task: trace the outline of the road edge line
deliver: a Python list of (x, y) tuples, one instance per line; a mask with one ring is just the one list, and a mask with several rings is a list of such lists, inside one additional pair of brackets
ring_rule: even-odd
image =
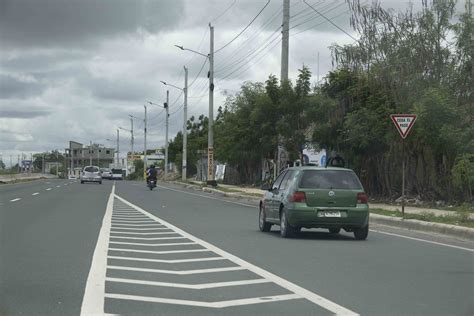
[(88, 275), (81, 307), (80, 315), (104, 315), (105, 286), (105, 282), (107, 266), (108, 242), (111, 229), (111, 220), (113, 209), (115, 193), (115, 184), (113, 184), (112, 189), (107, 204), (105, 213), (92, 259), (91, 267)]

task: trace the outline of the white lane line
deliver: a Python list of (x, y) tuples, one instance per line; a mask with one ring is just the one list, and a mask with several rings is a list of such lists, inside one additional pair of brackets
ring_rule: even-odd
[(55, 187), (59, 188), (62, 186), (58, 185)]
[[(170, 232), (164, 232), (146, 233), (140, 233), (128, 232), (118, 231), (116, 230), (121, 228), (112, 228), (112, 233), (128, 234), (139, 235), (162, 235), (179, 234), (172, 231)], [(153, 228), (153, 230), (161, 230), (168, 229), (170, 228)], [(132, 229), (134, 228), (122, 228), (128, 230)]]
[(239, 205), (251, 208), (255, 208), (258, 207), (258, 203), (254, 204), (256, 205), (251, 205), (243, 203), (225, 200), (223, 200), (220, 198), (213, 197), (211, 196), (203, 195), (195, 193), (179, 190), (157, 185), (157, 187), (158, 187), (172, 191), (173, 191), (190, 195), (197, 196), (204, 198), (215, 200), (222, 202), (224, 202)]
[(170, 270), (158, 269), (140, 268), (134, 267), (120, 266), (108, 265), (107, 267), (108, 269), (119, 270), (133, 271), (142, 272), (146, 272), (166, 274), (181, 275), (205, 274), (208, 273), (215, 273), (231, 271), (235, 271), (246, 270), (246, 268), (239, 266), (234, 267), (216, 268), (203, 269), (187, 270)]
[(112, 228), (115, 230), (122, 230), (139, 231), (145, 231), (156, 230), (160, 228)]
[(48, 191), (52, 190), (52, 188), (47, 188), (46, 191)]
[(62, 185), (66, 186), (69, 184), (66, 183)]
[(156, 226), (160, 226), (161, 229), (163, 225), (159, 224), (148, 223), (140, 224), (126, 224), (118, 223), (113, 221), (112, 223), (114, 227), (145, 227)]
[(111, 234), (110, 238), (128, 239), (135, 240), (166, 240), (183, 239), (188, 239), (185, 237), (164, 237), (150, 238), (134, 237), (116, 236), (112, 236)]
[(132, 295), (118, 294), (106, 293), (105, 296), (107, 298), (127, 300), (159, 303), (181, 305), (204, 307), (213, 308), (223, 308), (228, 307), (271, 302), (288, 300), (297, 299), (302, 299), (302, 297), (296, 294), (291, 294), (271, 296), (261, 297), (246, 299), (241, 299), (224, 301), (214, 302), (207, 302), (187, 300), (173, 299), (154, 297), (149, 297)]
[(31, 195), (33, 196), (40, 194), (38, 193), (40, 192), (36, 192)]
[[(131, 203), (117, 195), (114, 195), (117, 199), (141, 212), (146, 215), (155, 220), (162, 223), (181, 235), (197, 243), (211, 251), (258, 275), (263, 278), (268, 279), (280, 286), (294, 293), (295, 297), (302, 297), (338, 315), (358, 315), (358, 314), (321, 296), (278, 276), (252, 264), (225, 251), (213, 245), (190, 234), (166, 221), (159, 218), (137, 206)], [(253, 301), (256, 299), (250, 299)]]
[(132, 219), (120, 218), (112, 217), (112, 221), (117, 222), (137, 223), (144, 223), (151, 222), (149, 223), (161, 224), (157, 222), (147, 218), (143, 218), (139, 219), (140, 218)]
[(108, 249), (108, 242), (110, 233), (111, 221), (111, 217), (113, 209), (115, 185), (113, 185), (108, 201), (105, 214), (102, 223), (97, 243), (94, 252), (91, 266), (87, 280), (81, 308), (81, 315), (99, 315), (104, 313), (104, 303), (105, 283)]
[(197, 243), (193, 242), (173, 243), (153, 243), (155, 244), (148, 243), (150, 244), (144, 243), (140, 243), (126, 242), (122, 242), (110, 241), (111, 244), (119, 244), (128, 245), (147, 246), (151, 247), (160, 246), (169, 246), (188, 245), (194, 245)]
[[(177, 233), (172, 231), (168, 232), (162, 232), (144, 233), (137, 233), (131, 232), (115, 231), (117, 232), (113, 231), (110, 233), (116, 234), (120, 234), (137, 235), (154, 235), (171, 234), (177, 234)], [(159, 228), (156, 230), (169, 230), (169, 228)]]
[(262, 279), (255, 279), (235, 281), (196, 284), (173, 283), (167, 282), (159, 282), (142, 280), (117, 278), (107, 277), (105, 281), (114, 282), (132, 284), (148, 285), (166, 287), (180, 288), (201, 290), (202, 289), (206, 289), (224, 287), (236, 286), (256, 284), (268, 283), (272, 282), (270, 280)]
[(147, 217), (140, 214), (136, 213), (133, 215), (126, 215), (114, 213), (112, 217), (113, 218), (129, 218), (133, 219), (136, 218), (140, 218), (142, 219), (147, 218)]
[(164, 259), (157, 259), (141, 258), (135, 257), (113, 256), (108, 256), (109, 259), (115, 259), (133, 261), (153, 262), (164, 263), (182, 263), (197, 262), (212, 261), (227, 260), (226, 258), (222, 257), (209, 257), (203, 258), (181, 259), (172, 259), (168, 260)]
[(159, 251), (143, 250), (139, 250), (123, 248), (114, 248), (110, 247), (109, 250), (112, 251), (132, 252), (139, 253), (163, 254), (185, 253), (204, 252), (210, 252), (210, 250), (206, 249), (197, 249), (179, 250)]
[(385, 232), (371, 229), (370, 231), (377, 233), (403, 238), (422, 242), (438, 245), (444, 246), (448, 247), (462, 250), (472, 252), (474, 252), (474, 249), (462, 247), (433, 241), (412, 237), (397, 234), (393, 233)]
[(21, 198), (17, 198), (10, 200), (10, 202), (15, 202), (21, 200)]

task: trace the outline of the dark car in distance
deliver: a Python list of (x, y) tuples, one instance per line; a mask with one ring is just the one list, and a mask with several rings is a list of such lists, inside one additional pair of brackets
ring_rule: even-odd
[(259, 213), (259, 227), (262, 232), (270, 231), (272, 225), (280, 225), (281, 237), (290, 237), (303, 228), (327, 228), (331, 234), (338, 234), (342, 228), (348, 232), (353, 232), (356, 239), (364, 240), (368, 237), (369, 223), (369, 213), (368, 198), (358, 177), (351, 169), (331, 167), (300, 166), (302, 167), (291, 167), (284, 170), (270, 187), (261, 187), (266, 191), (260, 202)]

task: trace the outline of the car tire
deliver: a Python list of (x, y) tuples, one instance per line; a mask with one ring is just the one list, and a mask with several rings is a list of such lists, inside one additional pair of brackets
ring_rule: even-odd
[(81, 184), (84, 184), (84, 181), (81, 181)]
[(341, 229), (342, 228), (329, 228), (329, 233), (332, 234), (339, 234)]
[(272, 224), (267, 222), (266, 219), (266, 217), (264, 209), (261, 207), (260, 206), (259, 215), (259, 227), (260, 231), (265, 232), (269, 232), (272, 226)]
[(368, 235), (369, 227), (367, 224), (366, 226), (359, 228), (355, 229), (354, 232), (354, 236), (356, 240), (366, 240), (366, 239)]
[(281, 237), (286, 238), (290, 238), (294, 236), (295, 230), (289, 225), (286, 212), (283, 208), (280, 213), (280, 233)]
[(99, 184), (102, 184), (102, 181), (100, 181)]

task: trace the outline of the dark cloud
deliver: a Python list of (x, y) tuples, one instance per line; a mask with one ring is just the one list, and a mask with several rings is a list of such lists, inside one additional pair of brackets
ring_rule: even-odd
[(23, 81), (17, 79), (17, 78), (7, 75), (0, 74), (0, 99), (20, 98), (24, 98), (39, 94), (45, 89), (45, 85), (37, 82)]
[(146, 0), (136, 0), (132, 1), (124, 0), (105, 1), (99, 0), (0, 0), (0, 42), (9, 47), (32, 47), (71, 46), (83, 46), (89, 41), (99, 40), (105, 37), (111, 37), (115, 35), (134, 32), (141, 29), (154, 33), (173, 28), (179, 23), (183, 9), (183, 2), (175, 0), (152, 1)]
[(5, 118), (14, 118), (25, 119), (29, 119), (50, 115), (53, 111), (41, 110), (6, 110), (0, 109), (0, 117)]

